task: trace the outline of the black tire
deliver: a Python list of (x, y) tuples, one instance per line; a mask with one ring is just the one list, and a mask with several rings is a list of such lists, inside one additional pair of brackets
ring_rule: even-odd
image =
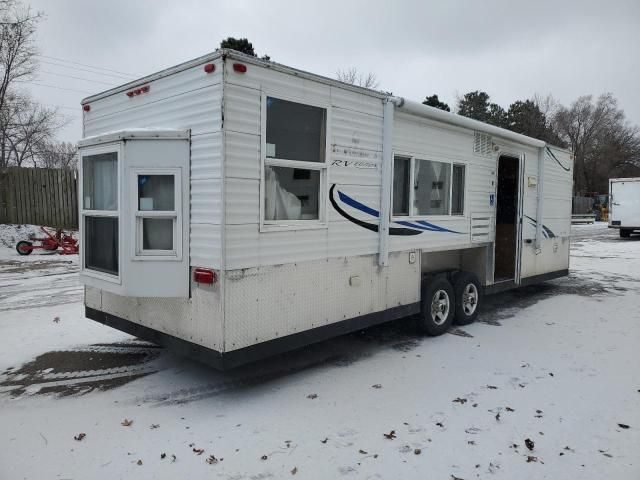
[(482, 296), (483, 290), (477, 277), (472, 273), (463, 271), (456, 274), (453, 279), (454, 283), (453, 287), (456, 301), (455, 306), (455, 314), (454, 323), (458, 325), (467, 325), (473, 323), (477, 317), (482, 300)]
[(23, 248), (26, 247), (32, 247), (32, 243), (27, 241), (21, 241), (16, 244), (16, 250), (19, 255), (27, 255), (31, 254), (33, 250), (30, 248)]
[(630, 237), (631, 233), (631, 230), (627, 229), (620, 229), (619, 232), (620, 237), (622, 238), (626, 238)]
[[(418, 324), (421, 331), (431, 336), (437, 336), (446, 332), (453, 322), (455, 306), (455, 297), (453, 289), (450, 283), (444, 275), (438, 275), (423, 278), (421, 290), (421, 312)], [(438, 305), (439, 313), (436, 310), (436, 294), (439, 298), (440, 304)]]

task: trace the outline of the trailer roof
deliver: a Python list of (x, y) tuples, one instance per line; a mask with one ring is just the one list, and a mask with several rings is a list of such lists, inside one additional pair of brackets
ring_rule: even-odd
[[(81, 101), (82, 105), (96, 101), (115, 94), (120, 93), (170, 75), (175, 74), (198, 65), (214, 61), (222, 57), (232, 58), (246, 63), (260, 66), (314, 81), (382, 99), (395, 99), (397, 105), (405, 102), (404, 97), (398, 97), (389, 92), (378, 91), (342, 82), (338, 80), (304, 71), (268, 60), (265, 60), (230, 49), (219, 49), (213, 52), (122, 85), (85, 98)], [(465, 117), (415, 102), (408, 101), (405, 103), (413, 105), (409, 113), (423, 116), (465, 128), (476, 130), (538, 147), (546, 145), (546, 142), (499, 127)], [(569, 150), (558, 146), (548, 145), (554, 149), (573, 153)]]

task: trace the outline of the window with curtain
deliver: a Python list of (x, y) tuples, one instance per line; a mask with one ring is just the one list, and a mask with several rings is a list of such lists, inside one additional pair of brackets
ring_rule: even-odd
[(176, 189), (179, 184), (178, 173), (144, 171), (136, 170), (135, 175), (137, 205), (136, 218), (137, 225), (136, 232), (136, 252), (137, 256), (152, 255), (176, 255), (177, 224), (178, 214)]
[(321, 189), (326, 175), (326, 109), (319, 107), (266, 96), (266, 131), (264, 159), (264, 224), (284, 224), (301, 221), (321, 221), (324, 217)]
[(414, 173), (414, 201), (413, 203), (415, 215), (445, 215), (449, 214), (449, 201), (450, 183), (451, 165), (446, 163), (426, 160), (415, 160)]
[(84, 268), (108, 275), (119, 276), (119, 255), (118, 242), (119, 236), (118, 201), (118, 156), (117, 151), (97, 154), (82, 156), (82, 207), (81, 211), (83, 230), (83, 254)]

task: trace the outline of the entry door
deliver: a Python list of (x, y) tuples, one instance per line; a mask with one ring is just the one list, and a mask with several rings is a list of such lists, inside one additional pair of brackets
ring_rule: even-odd
[(520, 275), (520, 264), (519, 260), (520, 254), (522, 216), (521, 185), (522, 172), (524, 164), (518, 157), (502, 155), (498, 160), (498, 180), (496, 200), (496, 215), (494, 253), (494, 283), (510, 281), (518, 284)]

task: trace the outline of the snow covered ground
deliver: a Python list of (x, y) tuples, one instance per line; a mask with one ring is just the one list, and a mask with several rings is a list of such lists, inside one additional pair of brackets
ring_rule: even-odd
[(220, 373), (84, 318), (76, 258), (51, 256), (19, 258), (7, 245), (0, 247), (0, 479), (224, 478), (431, 478), (438, 479), (513, 478), (640, 479), (640, 236), (621, 240), (603, 224), (574, 227), (570, 277), (486, 298), (480, 321), (437, 338), (420, 337), (403, 321), (338, 338), (227, 373)]

